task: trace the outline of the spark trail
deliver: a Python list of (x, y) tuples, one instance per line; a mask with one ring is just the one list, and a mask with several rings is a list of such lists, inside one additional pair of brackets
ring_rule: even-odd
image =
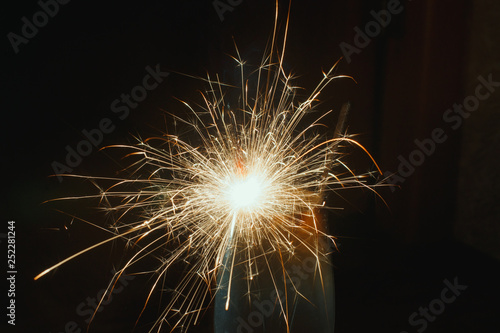
[[(128, 178), (110, 178), (70, 176), (88, 178), (94, 182), (111, 182), (112, 184), (93, 197), (98, 198), (108, 211), (116, 215), (116, 223), (113, 227), (113, 236), (66, 259), (40, 273), (35, 280), (68, 261), (96, 247), (120, 238), (127, 240), (136, 250), (118, 272), (116, 278), (150, 255), (161, 257), (160, 265), (153, 269), (155, 277), (148, 298), (163, 287), (163, 278), (170, 269), (179, 262), (187, 263), (185, 272), (152, 329), (161, 331), (167, 324), (171, 330), (184, 329), (198, 322), (200, 316), (217, 292), (217, 276), (224, 266), (231, 273), (235, 264), (244, 265), (248, 282), (260, 273), (256, 262), (279, 252), (284, 263), (301, 246), (318, 260), (327, 255), (317, 240), (322, 237), (334, 240), (317, 221), (317, 210), (324, 208), (324, 192), (353, 187), (373, 188), (365, 183), (372, 173), (356, 175), (341, 159), (346, 148), (359, 148), (372, 158), (361, 145), (343, 133), (340, 124), (333, 138), (328, 139), (326, 134), (319, 134), (322, 120), (329, 112), (319, 112), (316, 108), (318, 96), (331, 81), (348, 77), (334, 74), (337, 63), (329, 69), (309, 96), (300, 101), (291, 74), (287, 74), (283, 68), (288, 18), (280, 47), (277, 46), (277, 29), (275, 25), (270, 46), (257, 69), (248, 74), (237, 48), (235, 60), (241, 72), (239, 108), (229, 108), (224, 96), (229, 86), (220, 82), (218, 77), (206, 77), (207, 91), (202, 94), (203, 106), (194, 107), (186, 102), (182, 102), (193, 115), (192, 120), (173, 117), (189, 126), (194, 134), (184, 137), (170, 133), (140, 141), (135, 145), (119, 145), (114, 147), (130, 150), (128, 156), (135, 161), (129, 166), (132, 176)], [(314, 121), (304, 125), (304, 117), (309, 114), (318, 114)], [(254, 86), (249, 86), (249, 77), (256, 77)], [(234, 251), (238, 251), (239, 263), (234, 262)], [(226, 298), (229, 304), (231, 287)]]

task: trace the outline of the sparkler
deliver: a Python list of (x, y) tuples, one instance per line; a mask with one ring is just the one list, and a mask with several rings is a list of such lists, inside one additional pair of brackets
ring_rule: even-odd
[[(186, 271), (152, 330), (160, 331), (168, 324), (171, 330), (186, 329), (197, 322), (209, 303), (215, 299), (228, 310), (232, 299), (233, 285), (237, 274), (239, 286), (245, 280), (248, 296), (252, 293), (252, 280), (267, 274), (275, 286), (285, 279), (284, 267), (299, 252), (308, 254), (314, 259), (316, 274), (323, 277), (323, 263), (330, 250), (320, 241), (325, 238), (334, 244), (334, 237), (328, 234), (317, 212), (325, 207), (324, 196), (327, 190), (361, 186), (374, 190), (365, 181), (372, 173), (357, 175), (341, 161), (342, 149), (348, 146), (358, 147), (371, 157), (361, 145), (343, 133), (343, 124), (348, 107), (343, 107), (334, 138), (327, 139), (318, 132), (323, 118), (332, 111), (320, 114), (313, 122), (303, 124), (304, 116), (314, 112), (318, 96), (331, 81), (348, 76), (334, 74), (337, 63), (328, 70), (312, 93), (301, 102), (297, 96), (298, 88), (293, 85), (293, 76), (285, 72), (283, 64), (288, 26), (287, 19), (281, 47), (277, 47), (277, 12), (270, 49), (266, 53), (256, 71), (249, 75), (237, 48), (235, 60), (241, 72), (239, 108), (229, 108), (224, 90), (231, 87), (220, 82), (219, 77), (204, 79), (209, 89), (202, 95), (204, 106), (197, 108), (186, 102), (180, 101), (192, 112), (193, 121), (171, 116), (191, 127), (196, 136), (186, 138), (172, 133), (141, 141), (136, 145), (112, 146), (131, 150), (128, 156), (137, 158), (131, 165), (132, 175), (127, 178), (115, 178), (72, 176), (90, 179), (95, 182), (112, 182), (111, 186), (88, 198), (98, 198), (116, 217), (112, 237), (79, 252), (40, 273), (37, 279), (68, 261), (105, 243), (122, 238), (137, 250), (116, 274), (115, 279), (149, 255), (160, 256), (161, 264), (153, 270), (156, 275), (144, 308), (155, 291), (162, 288), (164, 275), (178, 262), (187, 262)], [(277, 308), (288, 327), (288, 310), (280, 298), (292, 295), (278, 295)], [(249, 85), (248, 76), (256, 77), (254, 86)], [(112, 282), (107, 293), (114, 287)]]

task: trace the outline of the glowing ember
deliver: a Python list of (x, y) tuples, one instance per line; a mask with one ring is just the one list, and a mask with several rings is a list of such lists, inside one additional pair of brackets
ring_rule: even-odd
[(250, 175), (242, 179), (238, 179), (233, 182), (229, 187), (226, 193), (227, 199), (230, 203), (232, 208), (237, 211), (246, 210), (251, 210), (257, 208), (263, 197), (265, 185), (262, 179), (255, 175)]

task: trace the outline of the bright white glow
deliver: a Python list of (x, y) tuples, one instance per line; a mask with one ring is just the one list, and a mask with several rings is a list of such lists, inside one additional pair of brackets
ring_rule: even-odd
[(226, 193), (227, 199), (230, 203), (232, 208), (236, 210), (247, 210), (257, 207), (262, 197), (263, 193), (264, 184), (261, 178), (254, 175), (251, 175), (244, 178), (235, 180), (234, 182), (229, 185), (229, 189)]

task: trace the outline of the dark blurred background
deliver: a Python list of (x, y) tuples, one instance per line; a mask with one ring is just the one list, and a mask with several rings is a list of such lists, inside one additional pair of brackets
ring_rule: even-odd
[[(298, 76), (295, 84), (311, 92), (326, 70), (344, 55), (336, 73), (354, 77), (335, 81), (320, 95), (322, 109), (338, 111), (343, 103), (351, 101), (347, 130), (374, 155), (388, 181), (397, 185), (376, 189), (387, 205), (370, 191), (348, 191), (330, 197), (332, 205), (345, 208), (329, 213), (329, 228), (338, 238), (339, 252), (333, 255), (336, 280), (336, 332), (499, 332), (500, 200), (499, 190), (500, 108), (500, 62), (500, 3), (486, 0), (454, 1), (354, 1), (292, 1), (285, 67)], [(1, 248), (6, 251), (7, 220), (16, 220), (17, 258), (17, 326), (12, 332), (86, 332), (87, 304), (108, 284), (113, 266), (122, 264), (124, 243), (117, 242), (83, 255), (35, 283), (33, 277), (56, 262), (107, 237), (107, 233), (56, 211), (66, 210), (105, 226), (107, 219), (92, 209), (97, 203), (41, 204), (49, 199), (86, 193), (92, 189), (84, 181), (48, 177), (54, 173), (53, 161), (64, 163), (68, 146), (75, 148), (84, 137), (82, 131), (96, 129), (103, 118), (109, 118), (115, 128), (104, 136), (98, 147), (135, 142), (133, 136), (146, 137), (160, 133), (173, 124), (164, 111), (183, 116), (188, 112), (175, 98), (200, 102), (198, 91), (206, 88), (203, 82), (176, 73), (200, 76), (220, 74), (221, 81), (234, 81), (240, 73), (230, 55), (235, 55), (234, 41), (249, 64), (258, 65), (271, 35), (275, 12), (275, 1), (206, 1), (71, 2), (60, 4), (58, 12), (41, 24), (37, 31), (13, 48), (11, 31), (21, 37), (25, 16), (31, 23), (42, 7), (35, 1), (18, 1), (5, 4), (1, 14), (2, 36), (2, 173), (5, 178), (2, 205)], [(150, 286), (149, 277), (137, 276), (104, 307), (87, 330), (91, 332), (127, 332), (133, 329)], [(112, 102), (141, 83), (149, 66), (170, 73), (123, 120), (111, 109)], [(113, 176), (125, 166), (119, 154), (95, 148), (72, 169), (72, 174)], [(441, 297), (445, 279), (468, 287), (439, 314), (426, 321), (426, 326), (408, 321), (412, 315)], [(360, 151), (347, 156), (357, 173), (373, 170), (370, 160)], [(162, 308), (151, 306), (136, 325), (136, 332), (145, 332)], [(384, 28), (376, 21), (374, 14), (392, 7), (394, 11)], [(210, 310), (200, 325), (191, 332), (210, 332)], [(288, 1), (279, 1), (281, 30), (285, 23)], [(429, 143), (436, 128), (443, 143)], [(469, 103), (463, 114), (452, 110), (463, 103)], [(475, 99), (478, 84), (480, 93), (489, 97)], [(421, 149), (415, 141), (428, 143)], [(333, 133), (335, 117), (329, 124)], [(484, 80), (494, 82), (484, 87)]]

